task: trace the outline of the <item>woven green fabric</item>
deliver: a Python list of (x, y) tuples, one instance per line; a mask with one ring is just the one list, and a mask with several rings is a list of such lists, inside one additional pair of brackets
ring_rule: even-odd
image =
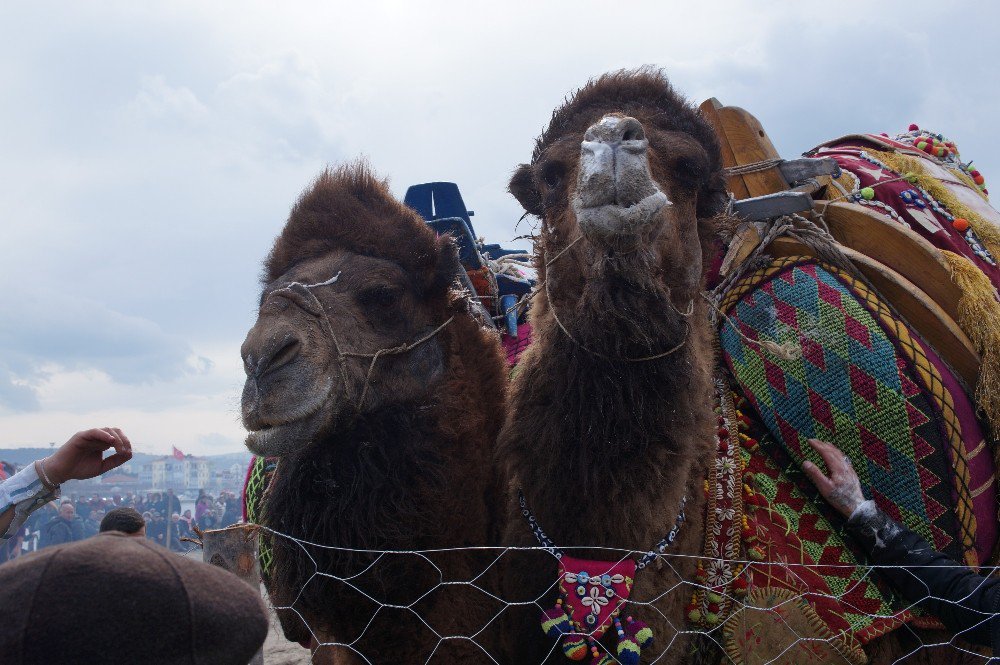
[[(890, 338), (857, 296), (840, 278), (814, 262), (800, 262), (780, 269), (759, 283), (736, 302), (719, 334), (726, 363), (772, 435), (782, 443), (797, 464), (807, 457), (821, 463), (807, 442), (808, 437), (834, 441), (851, 459), (863, 485), (883, 510), (956, 560), (962, 560), (964, 552), (953, 494), (953, 479), (943, 421), (908, 358), (898, 349), (899, 340)], [(782, 359), (737, 335), (736, 328), (749, 340), (791, 342), (802, 348), (801, 358)]]

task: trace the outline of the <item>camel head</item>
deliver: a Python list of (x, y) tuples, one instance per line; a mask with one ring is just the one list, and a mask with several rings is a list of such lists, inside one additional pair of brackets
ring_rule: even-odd
[(539, 264), (540, 277), (549, 280), (551, 306), (562, 302), (563, 322), (572, 329), (574, 312), (580, 314), (598, 286), (605, 295), (602, 304), (591, 303), (592, 308), (608, 307), (606, 292), (643, 294), (648, 298), (670, 298), (676, 309), (683, 309), (699, 292), (706, 257), (713, 243), (711, 218), (725, 206), (726, 194), (718, 143), (710, 126), (674, 90), (659, 71), (645, 69), (607, 74), (588, 83), (554, 112), (551, 122), (537, 142), (531, 162), (520, 166), (510, 181), (510, 190), (528, 212), (542, 218)]
[(259, 313), (241, 348), (246, 380), (242, 396), (242, 420), (249, 433), (245, 444), (254, 454), (276, 456), (292, 453), (363, 416), (417, 401), (429, 393), (444, 372), (446, 327), (441, 329), (451, 315), (450, 288), (460, 267), (454, 245), (448, 238), (438, 237), (417, 214), (393, 198), (385, 182), (375, 178), (364, 165), (354, 165), (323, 173), (299, 199), (265, 263)]

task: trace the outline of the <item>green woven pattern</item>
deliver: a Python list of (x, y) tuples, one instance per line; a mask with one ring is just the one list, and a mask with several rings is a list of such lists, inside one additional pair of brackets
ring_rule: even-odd
[[(964, 551), (955, 504), (952, 494), (953, 482), (943, 419), (919, 383), (918, 373), (853, 292), (839, 278), (814, 262), (802, 262), (784, 267), (756, 285), (736, 302), (720, 332), (721, 346), (730, 369), (771, 434), (782, 443), (797, 464), (807, 457), (820, 462), (805, 440), (815, 438), (834, 441), (853, 461), (861, 482), (883, 510), (959, 561)], [(738, 335), (735, 327), (749, 340), (791, 341), (802, 348), (801, 358), (781, 359)]]
[[(250, 524), (260, 524), (264, 493), (269, 483), (276, 465), (274, 460), (261, 457), (255, 457), (244, 490), (247, 520)], [(266, 577), (270, 572), (273, 558), (266, 536), (261, 532), (259, 539), (259, 549), (258, 553), (261, 572)]]

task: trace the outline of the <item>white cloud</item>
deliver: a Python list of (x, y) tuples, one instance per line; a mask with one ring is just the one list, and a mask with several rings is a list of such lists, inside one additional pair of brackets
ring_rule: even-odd
[(900, 130), (913, 121), (947, 134), (991, 178), (1000, 178), (1000, 139), (989, 123), (1000, 100), (993, 70), (1000, 51), (991, 32), (1000, 13), (993, 5), (845, 2), (817, 17), (814, 5), (793, 2), (745, 3), (635, 2), (612, 7), (605, 2), (542, 3), (517, 0), (504, 3), (263, 3), (31, 3), (5, 7), (0, 42), (0, 80), (7, 102), (0, 107), (0, 216), (0, 279), (7, 287), (0, 297), (0, 445), (33, 439), (32, 431), (55, 439), (90, 423), (126, 421), (147, 439), (195, 451), (238, 448), (239, 344), (254, 318), (259, 265), (298, 193), (324, 165), (365, 154), (401, 195), (409, 183), (450, 179), (459, 182), (479, 233), (496, 242), (512, 239), (520, 208), (505, 192), (507, 178), (565, 95), (602, 71), (651, 63), (665, 66), (676, 87), (696, 102), (712, 95), (757, 114), (782, 153), (790, 156), (843, 132)]

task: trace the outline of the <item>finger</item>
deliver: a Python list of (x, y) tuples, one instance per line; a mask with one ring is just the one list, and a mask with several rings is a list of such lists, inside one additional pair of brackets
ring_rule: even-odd
[(131, 452), (131, 442), (121, 429), (116, 427), (117, 428), (112, 428), (120, 443), (120, 447), (115, 445), (115, 448), (118, 453)]
[(115, 443), (116, 437), (111, 433), (102, 428), (94, 428), (76, 433), (69, 441), (80, 447), (91, 449), (98, 449), (102, 450)]
[(130, 450), (129, 451), (116, 453), (103, 460), (101, 464), (101, 472), (102, 474), (127, 462), (132, 458), (132, 454)]
[(803, 471), (819, 490), (821, 494), (825, 496), (827, 492), (832, 491), (834, 486), (832, 480), (822, 473), (819, 467), (807, 460), (802, 463)]
[(101, 428), (109, 434), (110, 434), (113, 439), (112, 444), (117, 449), (121, 443), (115, 427), (109, 427)]
[(822, 458), (828, 469), (830, 476), (835, 476), (841, 474), (845, 470), (845, 466), (844, 462), (845, 458), (844, 454), (833, 444), (816, 439), (808, 439), (810, 444)]

